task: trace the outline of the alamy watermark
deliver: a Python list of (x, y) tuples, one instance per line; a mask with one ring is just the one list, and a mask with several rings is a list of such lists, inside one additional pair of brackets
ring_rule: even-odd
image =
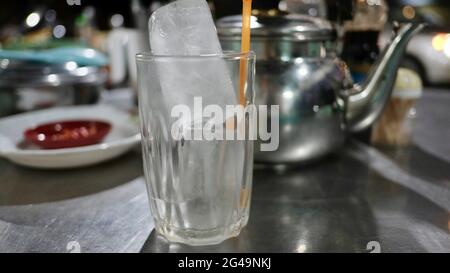
[(70, 6), (80, 6), (81, 4), (81, 0), (66, 0), (66, 3)]
[(371, 241), (367, 243), (366, 250), (371, 251), (368, 253), (381, 253), (381, 244), (377, 241)]
[(203, 107), (203, 102), (201, 97), (194, 97), (194, 101), (193, 108), (183, 104), (175, 105), (171, 110), (171, 118), (176, 120), (171, 127), (171, 135), (174, 140), (179, 141), (187, 140), (202, 141), (227, 140), (227, 141), (244, 140), (260, 140), (261, 144), (260, 147), (261, 151), (274, 151), (278, 149), (279, 143), (279, 105), (273, 105), (269, 106), (265, 105), (256, 106), (252, 104), (247, 106), (237, 105), (226, 105), (224, 110), (221, 106), (212, 104)]
[(79, 242), (77, 241), (71, 241), (67, 243), (66, 248), (67, 252), (70, 253), (81, 253), (81, 246)]

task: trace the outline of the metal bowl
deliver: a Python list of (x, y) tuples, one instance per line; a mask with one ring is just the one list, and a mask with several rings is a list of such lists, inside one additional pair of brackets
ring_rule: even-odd
[(4, 59), (0, 61), (0, 116), (4, 116), (22, 112), (56, 106), (87, 104), (92, 104), (98, 101), (99, 96), (107, 77), (106, 70), (102, 67), (79, 66), (74, 62), (69, 62), (58, 64), (52, 64), (32, 62), (15, 61)]

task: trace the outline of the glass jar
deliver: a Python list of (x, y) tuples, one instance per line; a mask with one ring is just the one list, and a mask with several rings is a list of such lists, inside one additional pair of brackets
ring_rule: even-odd
[(417, 101), (421, 96), (423, 87), (421, 79), (417, 73), (411, 70), (403, 68), (400, 68), (398, 72), (396, 81), (392, 96), (382, 115), (374, 127), (372, 134), (372, 143), (379, 145), (396, 146), (400, 147), (407, 146), (411, 143), (413, 127), (416, 116), (416, 112), (415, 105)]

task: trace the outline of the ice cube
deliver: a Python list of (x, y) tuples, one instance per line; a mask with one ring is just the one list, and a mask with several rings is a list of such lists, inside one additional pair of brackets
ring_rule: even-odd
[[(166, 59), (157, 59), (156, 62), (158, 75), (152, 75), (158, 77), (164, 99), (170, 112), (175, 105), (182, 104), (187, 105), (193, 113), (194, 97), (202, 97), (203, 108), (212, 104), (219, 105), (225, 112), (225, 106), (238, 104), (237, 97), (225, 61), (216, 57), (190, 58), (175, 58), (171, 57)], [(189, 55), (187, 56), (218, 54), (222, 53), (220, 44), (209, 7), (205, 0), (178, 0), (156, 10), (152, 15), (149, 21), (149, 36), (152, 53), (156, 55)]]
[(149, 29), (150, 33), (149, 37), (152, 53), (159, 55), (188, 55), (211, 54), (220, 54), (222, 51), (213, 20), (208, 4), (205, 0), (178, 0), (156, 10), (151, 16), (149, 22)]

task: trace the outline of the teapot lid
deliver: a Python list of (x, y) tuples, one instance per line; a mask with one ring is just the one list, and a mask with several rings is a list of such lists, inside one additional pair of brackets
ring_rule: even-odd
[[(292, 14), (287, 15), (263, 16), (251, 16), (251, 33), (252, 37), (288, 38), (293, 40), (302, 41), (325, 40), (329, 40), (335, 38), (335, 31), (329, 21), (322, 19), (304, 15)], [(223, 38), (228, 37), (240, 37), (242, 25), (242, 15), (234, 15), (219, 19), (216, 23), (217, 29), (219, 36)]]

